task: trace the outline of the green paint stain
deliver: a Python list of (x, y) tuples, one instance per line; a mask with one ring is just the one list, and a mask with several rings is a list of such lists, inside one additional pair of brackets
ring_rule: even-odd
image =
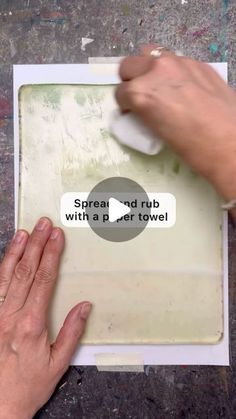
[(180, 171), (180, 163), (177, 161), (175, 161), (173, 165), (173, 168), (172, 169), (174, 173), (178, 174)]
[(27, 110), (29, 114), (33, 115), (35, 112), (34, 111), (34, 107), (32, 106), (28, 106)]
[(75, 95), (74, 98), (75, 96), (75, 101), (76, 101), (78, 105), (83, 106), (85, 105), (86, 101), (86, 97), (83, 91), (78, 91), (78, 93), (77, 91)]
[(229, 4), (229, 0), (223, 0), (224, 6), (226, 8), (227, 8)]
[(23, 86), (20, 90), (20, 97), (23, 91), (25, 100), (27, 100), (28, 104), (28, 106), (33, 108), (34, 110), (34, 105), (35, 101), (38, 102), (42, 102), (44, 106), (57, 110), (61, 109), (60, 108), (61, 99), (62, 91), (60, 87), (61, 86), (51, 85), (32, 85), (34, 86), (26, 85), (28, 86)]
[(54, 109), (58, 109), (60, 108), (61, 98), (61, 91), (60, 86), (50, 85), (36, 85), (32, 86), (26, 86), (27, 89), (29, 87), (28, 95), (30, 100), (37, 100), (35, 101), (42, 99), (45, 105)]
[(42, 116), (42, 119), (47, 123), (51, 122), (50, 121), (50, 120), (49, 116)]
[(85, 176), (89, 178), (97, 177), (101, 177), (101, 166), (100, 168), (98, 162), (91, 162), (90, 165), (88, 165), (84, 168), (85, 172)]
[(214, 55), (218, 52), (218, 47), (217, 43), (213, 42), (212, 42), (209, 47), (211, 53)]
[(103, 91), (100, 87), (94, 86), (93, 85), (92, 89), (86, 89), (85, 87), (84, 93), (90, 105), (92, 106), (95, 104), (101, 105), (100, 104), (103, 99), (105, 95), (104, 94), (104, 89)]
[(94, 86), (92, 90), (90, 90), (90, 96), (96, 101), (100, 103), (100, 101), (104, 98), (105, 94), (104, 96), (104, 90), (101, 88), (97, 86)]
[(130, 15), (130, 6), (127, 4), (123, 4), (121, 8), (124, 15), (126, 16)]
[(189, 172), (191, 176), (191, 178), (195, 179), (198, 178), (199, 178), (199, 176), (194, 170), (190, 169), (190, 172)]
[(110, 135), (109, 131), (108, 131), (105, 129), (101, 128), (100, 131), (102, 139), (105, 141), (109, 139), (111, 139), (111, 135)]
[(61, 93), (59, 88), (51, 86), (47, 86), (48, 89), (46, 90), (44, 98), (46, 103), (47, 104), (53, 108), (55, 109), (59, 109), (59, 107), (61, 99)]

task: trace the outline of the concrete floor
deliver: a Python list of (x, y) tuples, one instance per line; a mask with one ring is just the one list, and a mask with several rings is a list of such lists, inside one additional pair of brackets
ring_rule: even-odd
[[(87, 62), (88, 56), (120, 56), (137, 53), (140, 45), (157, 41), (174, 49), (180, 49), (187, 55), (206, 61), (229, 61), (229, 80), (231, 85), (236, 87), (236, 73), (235, 69), (236, 51), (236, 0), (161, 0), (157, 1), (139, 0), (84, 0), (80, 1), (72, 0), (1, 0), (0, 5), (0, 244), (2, 253), (13, 232), (14, 218), (13, 207), (13, 144), (12, 105), (12, 63), (72, 63)], [(108, 373), (98, 373), (95, 368), (71, 368), (61, 381), (54, 395), (47, 405), (38, 413), (37, 418), (66, 418), (103, 419), (114, 418), (131, 419), (174, 418), (203, 419), (236, 418), (236, 328), (236, 233), (230, 226), (230, 314), (231, 368), (209, 367), (146, 367), (146, 374)], [(83, 51), (81, 47), (82, 36), (94, 39)]]

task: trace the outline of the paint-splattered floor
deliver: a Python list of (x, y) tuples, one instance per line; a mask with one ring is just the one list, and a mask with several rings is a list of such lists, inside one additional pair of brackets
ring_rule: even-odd
[[(0, 5), (0, 244), (2, 252), (13, 231), (13, 137), (12, 114), (12, 63), (70, 63), (87, 62), (88, 56), (117, 56), (136, 53), (141, 44), (157, 41), (172, 48), (181, 50), (186, 54), (205, 61), (229, 61), (229, 83), (236, 88), (236, 2), (232, 0), (161, 0), (157, 1), (141, 0), (104, 0), (100, 2), (96, 0), (1, 0)], [(230, 309), (231, 349), (232, 359), (230, 368), (204, 367), (164, 367), (146, 368), (146, 374), (124, 374), (98, 373), (95, 368), (71, 368), (60, 384), (53, 398), (39, 414), (37, 418), (74, 418), (97, 419), (106, 418), (138, 419), (201, 418), (236, 418), (236, 329), (236, 235), (231, 228), (230, 233)]]

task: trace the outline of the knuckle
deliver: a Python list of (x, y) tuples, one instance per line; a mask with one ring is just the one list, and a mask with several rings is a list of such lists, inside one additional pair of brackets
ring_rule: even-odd
[(31, 268), (28, 264), (23, 261), (22, 261), (18, 263), (15, 269), (15, 276), (17, 280), (22, 281), (27, 281), (30, 279), (31, 275)]
[(18, 257), (19, 252), (18, 249), (19, 248), (17, 248), (13, 245), (11, 245), (11, 247), (10, 245), (6, 251), (5, 258), (14, 258)]
[(200, 65), (200, 62), (196, 60), (192, 59), (194, 58), (188, 57), (182, 57), (182, 63), (190, 65), (197, 65), (199, 63)]
[(164, 55), (159, 59), (155, 60), (155, 64), (156, 70), (162, 73), (168, 72), (170, 71), (174, 72), (173, 71), (174, 68), (178, 68), (180, 64), (179, 58), (172, 54), (166, 54), (168, 55)]
[(144, 86), (144, 81), (141, 80), (137, 78), (132, 80), (128, 83), (127, 91), (131, 93), (132, 94), (134, 92), (140, 92), (141, 89), (141, 92)]
[(12, 326), (11, 325), (7, 317), (5, 315), (4, 317), (4, 312), (1, 316), (0, 326), (0, 330), (1, 338), (8, 336), (10, 334)]
[(17, 334), (18, 336), (27, 337), (33, 337), (38, 335), (42, 328), (42, 321), (41, 317), (39, 317), (35, 316), (32, 312), (28, 311), (23, 314), (17, 323)]
[(212, 67), (209, 67), (211, 66), (207, 63), (203, 62), (196, 62), (199, 64), (195, 64), (201, 69), (205, 72), (207, 73), (205, 74), (215, 74), (215, 72)]
[(123, 85), (122, 83), (116, 88), (115, 92), (115, 96), (116, 100), (118, 103), (119, 104), (121, 105), (122, 103), (123, 94), (124, 88), (123, 90)]
[(30, 245), (35, 248), (38, 249), (40, 249), (40, 251), (43, 247), (42, 238), (35, 234), (35, 235), (32, 236), (30, 241)]
[(127, 67), (129, 67), (132, 57), (127, 57), (125, 58), (121, 61), (121, 62), (119, 70), (119, 75), (120, 75), (122, 79), (125, 73), (126, 73)]
[(133, 109), (139, 111), (147, 108), (149, 104), (150, 100), (150, 98), (146, 91), (144, 91), (144, 87), (142, 82), (142, 84), (138, 81), (135, 80), (132, 84), (131, 82), (129, 89), (127, 91), (128, 96), (129, 94), (130, 101), (132, 104)]
[(39, 268), (35, 276), (35, 280), (39, 285), (43, 284), (47, 284), (53, 282), (57, 274), (49, 269), (45, 268)]
[(135, 111), (141, 111), (146, 110), (149, 104), (149, 99), (148, 95), (142, 93), (138, 93), (138, 92), (134, 94), (133, 93), (132, 100), (133, 107)]
[(34, 324), (32, 316), (28, 315), (26, 315), (20, 320), (17, 325), (18, 329), (18, 335), (24, 336), (28, 336), (32, 334), (34, 331)]
[(123, 70), (127, 65), (129, 62), (129, 57), (126, 57), (121, 61), (119, 69), (120, 70), (120, 74), (121, 74)]
[(201, 62), (197, 60), (195, 60), (189, 57), (187, 57), (184, 59), (184, 63), (187, 64), (188, 68), (191, 70), (199, 70), (208, 71), (208, 67), (209, 69), (210, 67), (207, 63)]
[(9, 276), (3, 271), (0, 271), (0, 288), (5, 286), (9, 284), (10, 280)]

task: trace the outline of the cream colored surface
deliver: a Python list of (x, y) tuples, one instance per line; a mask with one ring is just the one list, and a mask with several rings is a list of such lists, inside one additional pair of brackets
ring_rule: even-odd
[(138, 182), (148, 191), (173, 193), (177, 200), (177, 223), (172, 229), (148, 229), (131, 242), (113, 243), (102, 240), (89, 229), (65, 229), (67, 243), (56, 293), (52, 307), (52, 335), (57, 332), (69, 308), (82, 299), (92, 300), (94, 307), (84, 343), (215, 343), (221, 338), (223, 331), (222, 280), (222, 217), (219, 199), (209, 185), (195, 174), (167, 149), (154, 157), (148, 157), (121, 147), (110, 135), (108, 129), (110, 116), (116, 107), (111, 86), (27, 86), (22, 88), (20, 96), (22, 161), (19, 215), (19, 226), (30, 229), (39, 216), (46, 215), (52, 218), (55, 223), (60, 225), (59, 215), (61, 195), (65, 192), (76, 191), (88, 191), (98, 182), (110, 176), (127, 176)]
[(98, 371), (111, 372), (135, 372), (137, 373), (144, 372), (144, 366), (142, 357), (138, 354), (126, 353), (127, 354), (121, 353), (99, 353), (95, 355), (95, 360)]

